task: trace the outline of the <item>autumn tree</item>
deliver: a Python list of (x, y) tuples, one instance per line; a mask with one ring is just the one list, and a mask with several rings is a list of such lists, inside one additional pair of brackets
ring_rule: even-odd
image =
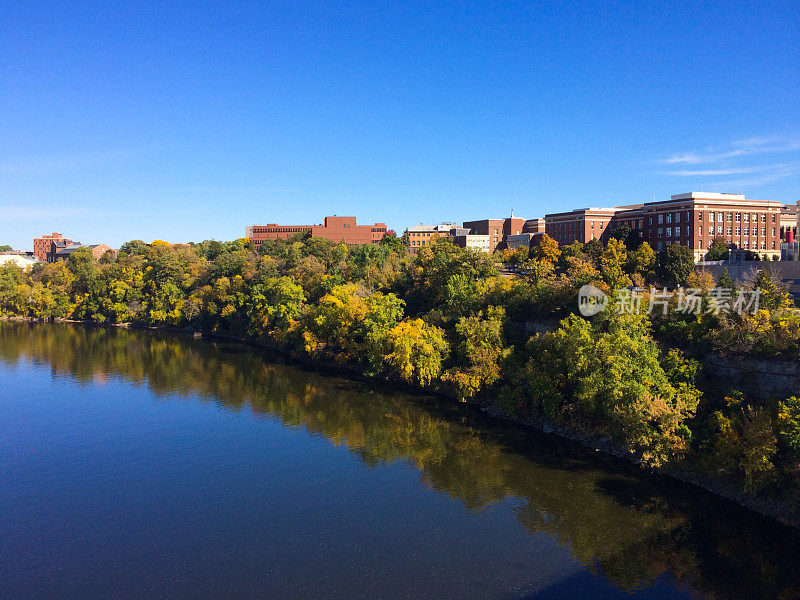
[(546, 233), (545, 233), (540, 236), (539, 242), (531, 247), (531, 254), (534, 259), (554, 265), (557, 261), (561, 253), (558, 243)]
[(386, 358), (391, 368), (399, 377), (408, 382), (423, 385), (429, 385), (441, 374), (442, 364), (448, 353), (449, 347), (442, 330), (427, 324), (421, 319), (405, 319), (390, 330), (387, 336), (387, 347), (389, 352)]

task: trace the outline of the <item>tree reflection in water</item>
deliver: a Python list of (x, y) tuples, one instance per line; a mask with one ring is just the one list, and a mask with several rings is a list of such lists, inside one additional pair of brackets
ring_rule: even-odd
[(578, 560), (627, 590), (645, 587), (665, 572), (711, 598), (800, 598), (796, 565), (800, 563), (800, 537), (796, 532), (687, 486), (649, 477), (630, 466), (594, 454), (571, 444), (485, 418), (469, 408), (399, 391), (370, 389), (367, 385), (339, 377), (325, 376), (283, 363), (280, 359), (234, 344), (210, 343), (175, 334), (65, 325), (30, 325), (0, 322), (0, 360), (12, 363), (25, 358), (50, 366), (54, 374), (89, 383), (105, 377), (123, 377), (161, 395), (185, 395), (217, 403), (227, 409), (280, 419), (284, 425), (301, 427), (357, 454), (366, 465), (406, 460), (416, 465), (422, 482), (475, 510), (512, 497), (520, 523), (531, 532), (548, 532), (569, 548)]

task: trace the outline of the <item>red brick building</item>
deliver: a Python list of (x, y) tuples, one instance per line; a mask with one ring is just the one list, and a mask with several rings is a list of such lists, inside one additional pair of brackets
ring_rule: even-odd
[[(51, 246), (50, 250), (47, 254), (47, 262), (51, 263), (66, 260), (77, 250), (84, 247), (79, 243), (65, 244), (63, 240), (51, 241)], [(117, 251), (105, 244), (95, 244), (88, 246), (94, 259), (99, 260), (106, 252), (111, 251), (116, 258)]]
[(586, 243), (593, 239), (603, 239), (614, 216), (620, 211), (626, 209), (634, 209), (634, 207), (615, 207), (611, 208), (584, 208), (566, 212), (545, 215), (545, 233), (562, 245), (568, 245), (576, 241)]
[[(546, 223), (544, 218), (537, 218), (531, 219), (525, 221), (521, 233), (541, 234), (545, 232)], [(510, 235), (516, 235), (515, 233)]]
[(372, 225), (358, 225), (355, 217), (326, 216), (322, 225), (308, 225), (286, 226), (276, 224), (254, 225), (246, 228), (246, 237), (258, 247), (263, 240), (274, 239), (287, 239), (299, 233), (309, 233), (311, 237), (318, 237), (325, 238), (337, 243), (342, 242), (349, 244), (356, 244), (377, 243), (389, 233), (385, 223), (376, 223)]
[(64, 238), (62, 234), (54, 231), (51, 235), (44, 235), (38, 238), (33, 238), (33, 253), (39, 261), (47, 261), (47, 255), (51, 248), (51, 241), (61, 241), (65, 242), (67, 246), (75, 244), (72, 240)]
[(511, 235), (517, 235), (522, 234), (526, 219), (510, 216), (510, 218), (498, 219), (488, 219), (466, 222), (463, 223), (463, 228), (470, 230), (470, 234), (477, 235), (486, 235), (490, 236), (490, 252), (501, 249), (505, 241), (506, 236)]
[(670, 200), (620, 207), (579, 209), (571, 212), (546, 215), (546, 232), (562, 245), (578, 240), (584, 243), (592, 239), (607, 240), (614, 228), (626, 225), (635, 231), (658, 252), (670, 244), (682, 244), (692, 249), (696, 260), (702, 259), (714, 238), (723, 238), (734, 247), (754, 252), (769, 257), (780, 256), (780, 227), (781, 203), (776, 201), (750, 200), (741, 195), (699, 192), (672, 195)]

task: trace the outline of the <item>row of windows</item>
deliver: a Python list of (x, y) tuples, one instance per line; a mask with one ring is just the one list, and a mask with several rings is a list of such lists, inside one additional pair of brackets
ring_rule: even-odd
[[(669, 223), (673, 223), (673, 213), (662, 213), (657, 215), (658, 224)], [(677, 211), (674, 215), (674, 220), (676, 223), (681, 221), (681, 213)], [(690, 215), (689, 211), (686, 211), (685, 216), (685, 220), (688, 222), (690, 219)], [(648, 223), (652, 225), (652, 215), (648, 219)]]
[[(738, 222), (758, 222), (767, 223), (767, 215), (764, 213), (738, 213), (728, 212), (726, 213), (709, 211), (706, 218), (710, 222), (722, 222), (726, 221), (731, 222), (735, 221)], [(657, 215), (657, 220), (658, 224), (677, 222), (681, 221), (681, 212), (674, 213), (662, 213)], [(698, 211), (698, 220), (702, 221), (704, 217), (704, 211)], [(690, 221), (690, 211), (684, 213), (686, 222)], [(648, 217), (648, 224), (653, 224), (653, 216)], [(776, 215), (772, 214), (772, 223), (776, 222)]]
[[(750, 242), (746, 240), (741, 243), (741, 248), (748, 250), (755, 250), (757, 249), (766, 250), (766, 242), (764, 241), (752, 243), (752, 249), (750, 246)], [(660, 251), (664, 249), (664, 241), (657, 241), (656, 250)], [(703, 250), (703, 241), (697, 241), (697, 250)], [(772, 250), (776, 250), (776, 243), (772, 241)], [(681, 245), (681, 241), (669, 242), (671, 243)], [(683, 245), (689, 246), (689, 242), (684, 242)], [(710, 242), (708, 246), (710, 249)]]
[[(723, 235), (723, 230), (728, 237), (734, 235), (734, 228), (730, 227), (725, 229), (723, 226), (708, 226), (708, 235)], [(681, 235), (681, 227), (666, 227), (666, 237), (677, 237)], [(751, 235), (751, 229), (748, 227), (735, 227), (735, 236), (743, 235), (747, 236)], [(664, 237), (664, 228), (658, 228), (657, 233), (657, 237)], [(703, 226), (698, 226), (698, 235), (703, 237), (704, 231)], [(757, 227), (752, 227), (752, 235), (756, 236), (759, 235), (759, 231)], [(767, 228), (763, 227), (760, 229), (760, 236), (766, 236)], [(690, 227), (686, 226), (684, 235), (688, 237), (690, 234)], [(771, 235), (776, 236), (776, 231), (773, 227)]]
[[(750, 227), (735, 227), (735, 236), (744, 235), (751, 235), (751, 231)], [(708, 226), (708, 235), (715, 235), (715, 230), (717, 235), (722, 235), (723, 231), (723, 226), (716, 226), (716, 230), (714, 226)], [(752, 227), (752, 235), (756, 236), (759, 235), (759, 231), (758, 227)], [(733, 233), (733, 228), (727, 226), (726, 235), (731, 236)], [(765, 237), (767, 231), (766, 227), (762, 227), (760, 230), (760, 235)], [(699, 235), (703, 236), (703, 227), (699, 226), (698, 231)], [(776, 229), (772, 227), (772, 236), (776, 236)]]
[[(758, 222), (759, 220), (763, 223), (767, 223), (767, 215), (763, 213), (760, 214), (756, 213), (735, 213), (735, 221), (738, 222)], [(716, 221), (721, 222), (725, 221), (732, 222), (734, 219), (734, 213), (730, 212), (726, 214), (722, 212), (708, 212), (708, 221), (712, 222)], [(703, 221), (703, 212), (699, 212), (698, 215), (699, 220)], [(772, 214), (772, 223), (776, 222), (776, 215)]]

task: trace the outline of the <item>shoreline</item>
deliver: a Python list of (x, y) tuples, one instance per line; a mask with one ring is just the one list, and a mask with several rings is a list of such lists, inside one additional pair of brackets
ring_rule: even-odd
[[(639, 468), (703, 490), (762, 516), (800, 531), (800, 513), (793, 511), (790, 504), (774, 499), (755, 496), (736, 488), (729, 482), (716, 479), (677, 465), (662, 467), (651, 467), (638, 460), (635, 455), (624, 452), (618, 443), (603, 436), (587, 433), (536, 417), (515, 417), (506, 413), (494, 399), (484, 397), (484, 401), (476, 400), (467, 403), (493, 419), (518, 425), (555, 438), (575, 442), (587, 449), (620, 459)], [(31, 323), (63, 323), (95, 326), (102, 328), (115, 328), (178, 333), (192, 335), (195, 339), (235, 343), (272, 352), (297, 364), (357, 379), (365, 383), (374, 382), (394, 385), (404, 392), (429, 394), (456, 404), (462, 404), (454, 395), (438, 388), (420, 386), (392, 378), (367, 377), (355, 364), (300, 356), (279, 345), (233, 335), (199, 331), (189, 328), (178, 328), (143, 326), (127, 323), (103, 324), (85, 320), (59, 319), (48, 321), (26, 317), (0, 316), (0, 321)]]

